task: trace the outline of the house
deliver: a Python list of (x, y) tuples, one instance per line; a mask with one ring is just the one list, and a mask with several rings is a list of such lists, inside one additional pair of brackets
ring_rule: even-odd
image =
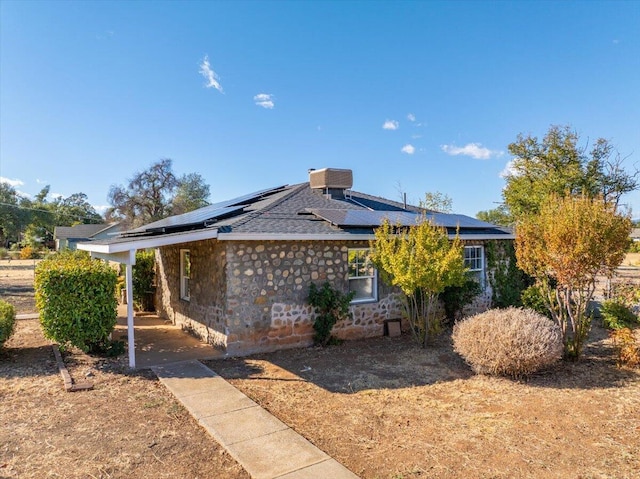
[(54, 230), (55, 249), (58, 251), (65, 249), (75, 250), (78, 243), (94, 240), (106, 239), (114, 236), (122, 231), (118, 222), (109, 224), (81, 224), (69, 227), (57, 226)]
[[(313, 312), (307, 301), (309, 284), (328, 281), (343, 291), (356, 291), (351, 308), (354, 319), (336, 324), (334, 336), (345, 339), (369, 337), (383, 335), (383, 320), (402, 317), (399, 292), (383, 283), (368, 257), (370, 242), (374, 237), (374, 229), (385, 220), (409, 226), (420, 220), (425, 211), (417, 207), (351, 190), (353, 179), (351, 170), (327, 169), (309, 171), (309, 182), (274, 187), (161, 220), (127, 232), (112, 240), (92, 242), (78, 246), (97, 256), (132, 264), (136, 249), (155, 248), (157, 267), (157, 308), (160, 315), (191, 331), (209, 343), (234, 355), (309, 345), (312, 341)], [(475, 306), (481, 310), (490, 306), (491, 292), (488, 287), (484, 243), (490, 239), (513, 240), (513, 234), (499, 227), (463, 215), (426, 212), (426, 216), (447, 229), (452, 238), (458, 232), (465, 245), (465, 261), (485, 287)]]

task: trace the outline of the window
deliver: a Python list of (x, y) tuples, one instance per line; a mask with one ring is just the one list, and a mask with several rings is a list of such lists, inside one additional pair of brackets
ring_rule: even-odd
[(464, 246), (464, 263), (469, 269), (470, 273), (480, 284), (484, 289), (484, 263), (483, 246)]
[(349, 290), (356, 293), (351, 303), (377, 301), (377, 272), (369, 257), (370, 250), (368, 248), (348, 249), (348, 270)]
[(191, 267), (190, 256), (190, 250), (180, 250), (180, 298), (184, 300), (190, 300), (190, 287), (189, 283), (191, 274), (190, 271)]

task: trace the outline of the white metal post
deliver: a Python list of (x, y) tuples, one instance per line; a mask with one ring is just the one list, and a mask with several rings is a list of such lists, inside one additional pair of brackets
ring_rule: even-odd
[(133, 294), (132, 271), (132, 267), (135, 262), (135, 250), (129, 250), (129, 260), (126, 264), (126, 281), (127, 303), (127, 317), (128, 339), (129, 365), (130, 368), (135, 369), (135, 353), (134, 330)]

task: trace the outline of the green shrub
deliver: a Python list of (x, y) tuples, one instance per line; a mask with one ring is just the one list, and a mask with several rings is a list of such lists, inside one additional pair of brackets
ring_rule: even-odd
[(614, 300), (605, 300), (602, 304), (600, 310), (602, 317), (604, 326), (609, 329), (619, 329), (629, 327), (638, 323), (638, 318), (634, 313), (627, 305), (620, 301)]
[(5, 259), (9, 257), (9, 254), (7, 249), (3, 247), (0, 247), (0, 259)]
[(630, 241), (630, 244), (628, 250), (629, 253), (640, 253), (640, 241)]
[(117, 317), (115, 292), (117, 272), (105, 262), (91, 259), (87, 253), (82, 251), (65, 251), (56, 254), (39, 263), (35, 270), (36, 303), (40, 313), (40, 320), (46, 337), (57, 342), (63, 347), (70, 344), (90, 353), (103, 353), (112, 347), (109, 337), (115, 326)]
[(563, 352), (562, 332), (556, 324), (544, 316), (532, 310), (510, 307), (505, 309), (494, 309), (473, 316), (456, 324), (452, 336), (455, 350), (470, 364), (476, 373), (517, 377), (525, 376), (551, 365), (560, 360)]
[(147, 311), (154, 311), (154, 306), (153, 295), (154, 291), (155, 277), (155, 253), (152, 251), (141, 251), (136, 252), (136, 262), (132, 269), (133, 297), (134, 301), (134, 305), (138, 310)]
[(458, 320), (462, 316), (462, 312), (465, 306), (473, 301), (475, 297), (481, 293), (482, 289), (480, 284), (474, 279), (467, 278), (461, 286), (451, 286), (445, 287), (444, 291), (439, 296), (443, 303), (447, 319), (452, 320)]
[(351, 314), (349, 310), (350, 303), (354, 296), (355, 292), (345, 294), (333, 288), (329, 282), (325, 282), (319, 289), (313, 282), (309, 288), (309, 302), (316, 310), (316, 318), (313, 325), (315, 332), (314, 337), (314, 341), (318, 344), (325, 346), (331, 341), (331, 331), (333, 327), (338, 320), (349, 318)]
[(543, 294), (538, 286), (533, 285), (529, 287), (522, 292), (521, 301), (524, 308), (530, 309), (551, 319), (551, 313), (545, 304), (542, 294)]
[(0, 300), (0, 347), (2, 347), (6, 341), (10, 338), (14, 331), (16, 314), (15, 313), (15, 308), (10, 304), (5, 301)]

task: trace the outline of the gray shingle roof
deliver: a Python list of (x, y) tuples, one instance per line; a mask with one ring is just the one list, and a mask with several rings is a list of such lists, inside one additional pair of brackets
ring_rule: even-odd
[[(215, 228), (224, 233), (294, 235), (304, 234), (323, 235), (340, 235), (351, 236), (355, 234), (372, 233), (374, 225), (347, 225), (333, 224), (312, 212), (320, 210), (351, 210), (367, 212), (373, 211), (424, 212), (421, 208), (409, 205), (405, 208), (403, 204), (396, 201), (352, 191), (339, 198), (326, 196), (321, 190), (310, 189), (309, 182), (266, 190), (268, 194), (256, 197), (251, 195), (246, 195), (250, 200), (245, 204), (232, 201), (234, 208), (230, 215), (220, 218), (213, 215), (210, 219), (208, 213), (217, 209), (207, 207), (188, 214), (189, 222), (183, 221), (179, 216), (163, 220), (161, 229), (148, 228), (156, 224), (148, 225), (124, 234), (133, 238), (198, 230), (206, 227)], [(511, 234), (499, 228), (463, 215), (448, 215), (439, 213), (432, 216), (440, 218), (454, 234), (456, 229), (448, 223), (461, 225), (461, 233), (468, 232), (487, 234)], [(378, 215), (366, 214), (362, 216), (375, 217)], [(226, 207), (231, 202), (223, 202)], [(194, 217), (199, 221), (193, 222)]]
[(54, 238), (59, 239), (88, 239), (105, 229), (110, 227), (114, 224), (82, 224), (74, 226), (66, 227), (59, 226), (54, 228)]

